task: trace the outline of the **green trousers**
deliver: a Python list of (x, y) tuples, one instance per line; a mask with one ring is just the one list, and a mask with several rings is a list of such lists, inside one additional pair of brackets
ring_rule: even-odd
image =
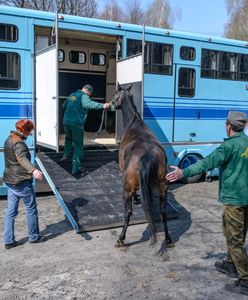
[(248, 259), (245, 247), (245, 240), (247, 232), (248, 224), (248, 206), (237, 206), (225, 205), (222, 217), (223, 227), (223, 233), (226, 238), (227, 250), (227, 261), (232, 262), (235, 266), (237, 270), (239, 279), (240, 278), (248, 281)]
[(82, 126), (73, 126), (64, 124), (65, 138), (64, 156), (69, 158), (71, 150), (73, 150), (72, 161), (72, 168), (73, 172), (78, 172), (81, 167), (81, 162), (83, 161), (84, 155), (83, 147), (84, 137), (84, 127)]

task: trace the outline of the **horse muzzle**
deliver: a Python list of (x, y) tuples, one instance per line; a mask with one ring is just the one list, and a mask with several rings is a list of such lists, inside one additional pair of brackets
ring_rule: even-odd
[(111, 103), (110, 106), (110, 111), (115, 111), (116, 110), (114, 105)]

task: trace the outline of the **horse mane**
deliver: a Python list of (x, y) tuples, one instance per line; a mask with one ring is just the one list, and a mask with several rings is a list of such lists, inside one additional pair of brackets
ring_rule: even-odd
[(133, 100), (133, 95), (128, 91), (126, 90), (123, 92), (122, 99), (123, 97), (122, 102), (123, 117), (124, 129), (125, 129), (131, 126), (132, 124), (132, 126), (138, 121), (139, 125), (141, 120), (142, 120), (140, 115), (139, 112), (138, 112)]

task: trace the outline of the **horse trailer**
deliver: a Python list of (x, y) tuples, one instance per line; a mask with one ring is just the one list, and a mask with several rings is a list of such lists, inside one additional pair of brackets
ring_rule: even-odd
[[(0, 6), (0, 95), (1, 99), (0, 120), (1, 135), (0, 140), (0, 170), (2, 175), (4, 167), (3, 146), (9, 132), (20, 118), (29, 118), (35, 121), (36, 134), (27, 141), (35, 161), (38, 149), (50, 149), (56, 153), (61, 149), (63, 137), (62, 104), (68, 94), (88, 83), (95, 89), (91, 99), (103, 103), (110, 100), (118, 82), (125, 86), (131, 84), (136, 106), (144, 121), (151, 129), (164, 147), (170, 164), (178, 165), (183, 168), (197, 161), (212, 152), (223, 140), (226, 135), (224, 123), (229, 110), (238, 110), (248, 113), (248, 46), (247, 42), (136, 25), (83, 17), (44, 12), (5, 6)], [(113, 137), (117, 146), (122, 132), (121, 113), (108, 111), (105, 115), (104, 122), (106, 137)], [(101, 112), (90, 113), (84, 128), (89, 132), (96, 132), (101, 122)], [(6, 190), (4, 184), (0, 181), (0, 194), (5, 196)]]

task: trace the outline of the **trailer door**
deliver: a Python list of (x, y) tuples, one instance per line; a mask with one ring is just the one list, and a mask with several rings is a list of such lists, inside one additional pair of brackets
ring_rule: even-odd
[(174, 125), (173, 136), (173, 142), (189, 142), (194, 141), (199, 138), (200, 129), (201, 121), (200, 122), (201, 116), (197, 108), (199, 100), (197, 96), (197, 92), (196, 85), (198, 84), (197, 80), (199, 77), (199, 68), (194, 66), (185, 65), (177, 64), (176, 67), (175, 87), (174, 104), (174, 111), (173, 113), (174, 117), (173, 121)]
[(36, 54), (36, 67), (35, 65), (36, 76), (36, 142), (37, 144), (54, 150), (59, 151), (58, 119), (59, 114), (58, 111), (58, 77), (57, 54), (57, 50), (55, 45)]
[[(131, 91), (133, 96), (134, 102), (140, 115), (143, 117), (143, 55), (137, 55), (117, 62), (116, 74), (117, 80), (122, 87), (126, 88), (132, 85)], [(119, 141), (123, 132), (123, 125), (122, 114), (119, 109), (116, 113), (116, 135), (115, 137), (117, 141)]]

